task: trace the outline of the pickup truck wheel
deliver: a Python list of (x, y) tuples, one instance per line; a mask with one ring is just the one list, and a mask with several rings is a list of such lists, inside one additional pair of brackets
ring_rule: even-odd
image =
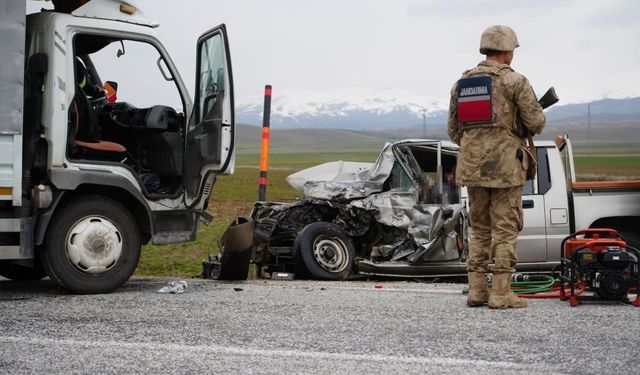
[(325, 280), (342, 280), (347, 278), (352, 272), (355, 253), (354, 247), (351, 239), (343, 230), (334, 224), (323, 222), (317, 222), (308, 225), (300, 231), (293, 244), (294, 260), (296, 264), (296, 269), (303, 267), (307, 270), (310, 277)]
[(622, 238), (624, 238), (628, 245), (639, 249), (640, 243), (640, 235), (629, 230), (622, 229), (617, 231)]
[(16, 264), (12, 264), (7, 262), (0, 262), (0, 275), (8, 279), (16, 281), (34, 281), (39, 280), (47, 276), (46, 272), (44, 270), (39, 263), (34, 264), (34, 267), (28, 267)]
[(47, 233), (45, 250), (43, 256), (43, 265), (50, 277), (64, 288), (72, 292), (82, 294), (105, 293), (113, 290), (127, 281), (136, 268), (141, 253), (141, 241), (137, 223), (128, 210), (120, 203), (110, 198), (98, 196), (86, 196), (63, 207), (54, 217)]

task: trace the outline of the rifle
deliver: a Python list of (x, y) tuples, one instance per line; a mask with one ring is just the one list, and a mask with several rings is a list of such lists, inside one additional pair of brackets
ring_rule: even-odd
[(541, 108), (545, 109), (551, 106), (559, 101), (559, 97), (557, 96), (555, 92), (554, 87), (550, 87), (546, 92), (538, 101), (538, 103), (543, 107)]
[[(532, 138), (533, 134), (529, 130), (523, 123), (522, 119), (518, 113), (516, 122), (518, 134), (527, 140), (527, 146), (522, 147), (517, 150), (516, 157), (520, 160), (522, 160), (523, 152), (529, 153), (529, 162), (526, 173), (526, 180), (533, 180), (537, 172), (537, 153)], [(559, 101), (559, 99), (553, 87), (550, 87), (547, 91), (538, 101), (543, 109), (547, 108)]]
[[(545, 109), (551, 106), (559, 101), (559, 98), (555, 92), (554, 87), (550, 87), (545, 93), (538, 101), (542, 108)], [(529, 130), (523, 123), (522, 118), (518, 115), (516, 122), (518, 135), (523, 138), (528, 138), (534, 136)]]

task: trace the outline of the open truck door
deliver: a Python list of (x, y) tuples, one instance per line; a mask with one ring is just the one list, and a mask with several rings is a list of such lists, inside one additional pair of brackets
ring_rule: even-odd
[(189, 206), (194, 206), (206, 191), (210, 191), (210, 186), (213, 182), (212, 178), (219, 174), (228, 174), (233, 172), (234, 164), (234, 121), (233, 88), (230, 56), (226, 29), (224, 25), (220, 25), (206, 32), (197, 41), (197, 52), (196, 85), (194, 107), (191, 117), (186, 138), (186, 147), (184, 171), (185, 203)]

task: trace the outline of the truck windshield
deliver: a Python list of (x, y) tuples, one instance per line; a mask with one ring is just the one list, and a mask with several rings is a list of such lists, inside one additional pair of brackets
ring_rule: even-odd
[[(165, 80), (157, 65), (157, 61), (160, 55), (157, 49), (148, 43), (128, 40), (122, 42), (116, 41), (110, 43), (100, 50), (90, 55), (91, 59), (95, 65), (96, 71), (102, 80), (114, 81), (118, 83), (118, 101), (129, 103), (137, 107), (149, 107), (155, 105), (165, 105), (182, 112), (183, 105), (181, 97), (174, 82)], [(123, 43), (125, 54), (121, 52)]]

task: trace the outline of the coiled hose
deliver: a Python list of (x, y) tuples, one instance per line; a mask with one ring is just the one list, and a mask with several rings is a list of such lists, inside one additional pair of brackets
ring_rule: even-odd
[[(512, 291), (520, 297), (527, 298), (543, 299), (546, 298), (561, 298), (561, 293), (560, 289), (562, 284), (559, 279), (549, 275), (528, 275), (516, 273), (517, 274), (512, 275)], [(575, 295), (582, 295), (585, 291), (585, 285), (583, 281), (577, 281), (576, 286)], [(565, 286), (565, 295), (569, 295), (570, 291), (569, 288)], [(463, 294), (468, 294), (468, 288), (463, 288)]]

